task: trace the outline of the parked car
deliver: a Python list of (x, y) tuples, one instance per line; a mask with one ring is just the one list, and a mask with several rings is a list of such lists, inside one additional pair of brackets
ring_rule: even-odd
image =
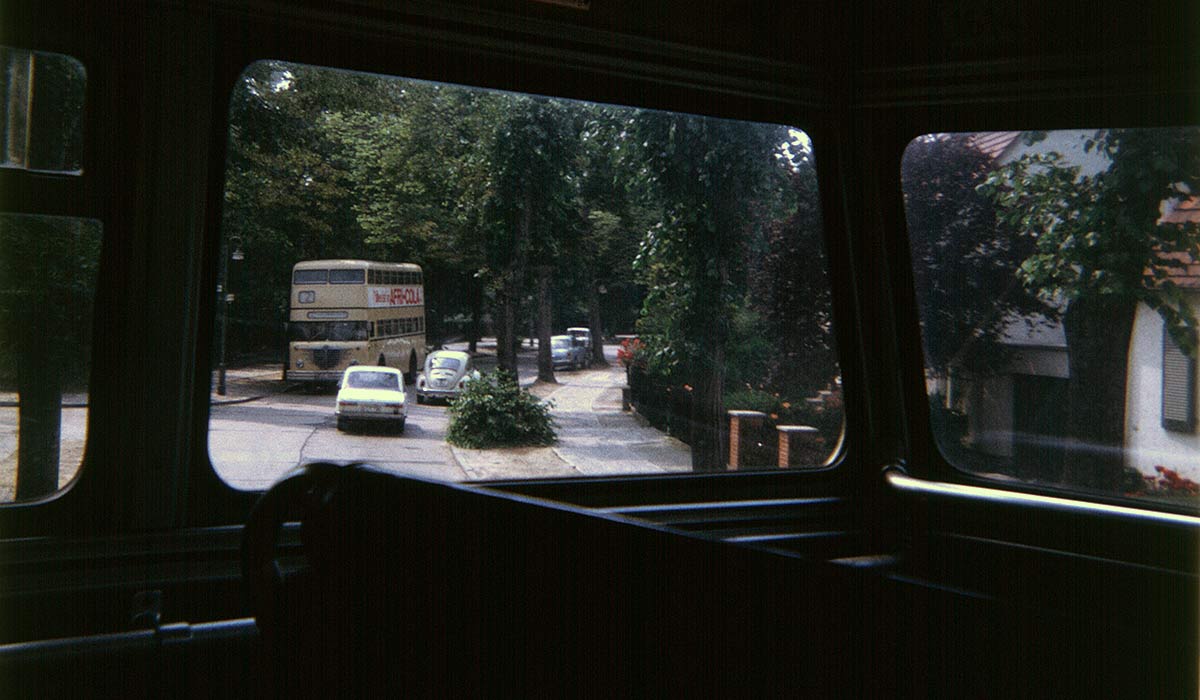
[(592, 336), (590, 328), (584, 327), (568, 327), (567, 334), (583, 345), (587, 349), (589, 353), (592, 351)]
[(402, 432), (405, 425), (407, 410), (403, 376), (400, 370), (386, 367), (360, 365), (347, 368), (339, 383), (335, 412), (338, 430), (346, 430), (354, 422), (389, 423)]
[(418, 403), (424, 403), (431, 399), (442, 399), (447, 400), (457, 397), (466, 382), (472, 378), (473, 367), (470, 355), (466, 352), (445, 350), (439, 350), (429, 354), (426, 359), (423, 372), (419, 376), (416, 382)]
[(588, 359), (588, 349), (581, 343), (577, 342), (575, 338), (570, 335), (557, 335), (551, 337), (551, 347), (552, 361), (554, 369), (569, 368), (573, 370), (587, 365)]

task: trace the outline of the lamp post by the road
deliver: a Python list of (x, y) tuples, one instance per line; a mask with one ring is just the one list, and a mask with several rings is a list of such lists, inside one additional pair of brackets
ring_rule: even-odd
[(217, 394), (222, 396), (226, 395), (226, 345), (230, 305), (234, 300), (234, 296), (231, 290), (232, 263), (244, 260), (244, 253), (241, 247), (241, 239), (235, 236), (230, 239), (229, 244), (232, 249), (227, 260), (224, 265), (223, 284), (218, 288), (218, 292), (221, 296), (221, 330), (219, 367), (218, 372)]

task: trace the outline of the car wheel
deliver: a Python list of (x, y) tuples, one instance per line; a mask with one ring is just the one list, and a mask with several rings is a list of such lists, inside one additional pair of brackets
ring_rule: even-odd
[(396, 425), (396, 431), (401, 434), (404, 433), (406, 420), (402, 418)]
[(348, 430), (349, 426), (349, 420), (343, 417), (338, 416), (337, 421), (337, 430), (342, 431)]
[(417, 396), (417, 402), (418, 404), (422, 404), (426, 403), (426, 399), (425, 398), (422, 394), (418, 393)]

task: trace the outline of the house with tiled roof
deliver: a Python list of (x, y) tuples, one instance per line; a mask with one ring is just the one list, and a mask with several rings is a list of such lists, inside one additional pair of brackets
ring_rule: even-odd
[[(1066, 388), (1070, 373), (1065, 335), (1059, 322), (1043, 318), (1012, 315), (1003, 326), (998, 342), (1008, 351), (1006, 364), (993, 375), (975, 376), (960, 384), (952, 405), (967, 416), (967, 445), (976, 451), (1019, 465), (1060, 463), (1065, 450)], [(1200, 436), (1196, 429), (1196, 361), (1182, 352), (1169, 335), (1158, 312), (1141, 303), (1136, 311), (1128, 358), (1125, 421), (1125, 463), (1147, 476), (1156, 476), (1156, 467), (1167, 467), (1195, 480), (1200, 480)], [(1084, 146), (1095, 131), (1051, 131), (1035, 143), (1021, 132), (989, 132), (973, 134), (968, 143), (994, 160), (997, 168), (1028, 154), (1057, 152), (1088, 176), (1108, 169), (1108, 157)], [(1181, 252), (1163, 255), (1165, 279), (1183, 290), (1193, 309), (1200, 315), (1200, 262)], [(1200, 197), (1163, 202), (1160, 223), (1185, 226), (1200, 225)], [(1148, 270), (1147, 284), (1159, 284), (1153, 277)]]
[[(1166, 467), (1194, 480), (1200, 477), (1200, 438), (1196, 423), (1196, 360), (1182, 352), (1169, 335), (1159, 314), (1144, 304), (1138, 305), (1130, 347), (1126, 407), (1126, 464), (1150, 476), (1158, 466)], [(1162, 268), (1170, 282), (1182, 289), (1194, 312), (1200, 314), (1200, 263), (1185, 253), (1163, 255), (1174, 262)], [(1200, 200), (1194, 197), (1181, 201), (1164, 203), (1161, 224), (1187, 226), (1200, 225)]]

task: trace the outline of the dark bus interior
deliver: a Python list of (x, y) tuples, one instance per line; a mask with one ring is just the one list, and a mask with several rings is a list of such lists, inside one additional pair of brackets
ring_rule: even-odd
[[(79, 477), (54, 496), (0, 506), (0, 695), (7, 697), (519, 696), (900, 697), (1195, 697), (1200, 688), (1200, 520), (1193, 513), (990, 481), (956, 468), (938, 450), (930, 420), (899, 165), (906, 145), (922, 133), (1194, 125), (1200, 117), (1198, 11), (1190, 3), (938, 2), (641, 2), (594, 0), (141, 2), (128, 4), (9, 0), (0, 5), (0, 45), (71, 55), (87, 68), (81, 176), (0, 168), (3, 212), (94, 219), (104, 225), (94, 315), (87, 446)], [(813, 141), (846, 414), (843, 442), (828, 469), (449, 484), (391, 476), (368, 466), (306, 465), (264, 493), (233, 490), (213, 470), (207, 448), (210, 366), (230, 91), (244, 67), (264, 58), (542, 95), (801, 126)]]

